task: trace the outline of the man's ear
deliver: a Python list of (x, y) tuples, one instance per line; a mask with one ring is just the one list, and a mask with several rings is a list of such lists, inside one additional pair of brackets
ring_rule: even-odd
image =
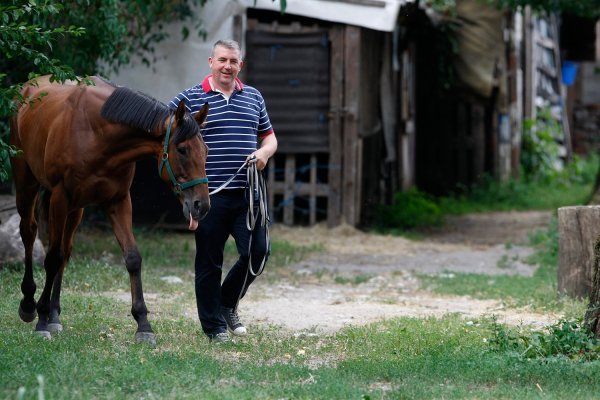
[(195, 119), (199, 126), (203, 124), (207, 116), (209, 108), (208, 103), (205, 103), (201, 109), (194, 115), (194, 119)]
[(175, 118), (176, 120), (180, 120), (184, 117), (186, 110), (185, 101), (183, 100), (181, 100), (178, 105), (177, 109), (175, 113)]

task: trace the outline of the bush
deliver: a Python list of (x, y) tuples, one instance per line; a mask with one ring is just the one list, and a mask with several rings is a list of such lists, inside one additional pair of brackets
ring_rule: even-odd
[(412, 188), (405, 192), (397, 192), (394, 197), (394, 201), (392, 205), (383, 205), (378, 208), (377, 213), (377, 226), (384, 229), (391, 229), (406, 230), (426, 226), (437, 226), (443, 224), (443, 215), (441, 209), (429, 195), (414, 188)]

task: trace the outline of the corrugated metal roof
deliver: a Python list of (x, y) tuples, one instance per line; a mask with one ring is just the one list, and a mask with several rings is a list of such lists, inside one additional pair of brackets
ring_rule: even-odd
[[(358, 26), (391, 33), (395, 27), (399, 10), (402, 5), (414, 0), (287, 0), (287, 7), (284, 13), (318, 19), (326, 21), (335, 22)], [(269, 0), (239, 0), (249, 8), (253, 8), (276, 11), (280, 11), (280, 2)]]

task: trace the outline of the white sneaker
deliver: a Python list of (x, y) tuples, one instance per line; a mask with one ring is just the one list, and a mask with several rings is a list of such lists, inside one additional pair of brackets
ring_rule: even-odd
[(228, 329), (230, 330), (233, 335), (240, 336), (246, 336), (247, 332), (246, 328), (240, 320), (238, 313), (235, 309), (225, 307), (221, 307), (221, 312), (227, 324)]

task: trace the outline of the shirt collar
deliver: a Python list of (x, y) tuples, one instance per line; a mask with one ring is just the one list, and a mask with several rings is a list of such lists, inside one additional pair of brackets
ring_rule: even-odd
[[(211, 77), (212, 79), (212, 74), (209, 74), (203, 79), (202, 86), (204, 92), (207, 93), (211, 91), (216, 91), (211, 84), (210, 79)], [(243, 90), (243, 84), (240, 79), (236, 77), (235, 80), (234, 90), (241, 91)]]

